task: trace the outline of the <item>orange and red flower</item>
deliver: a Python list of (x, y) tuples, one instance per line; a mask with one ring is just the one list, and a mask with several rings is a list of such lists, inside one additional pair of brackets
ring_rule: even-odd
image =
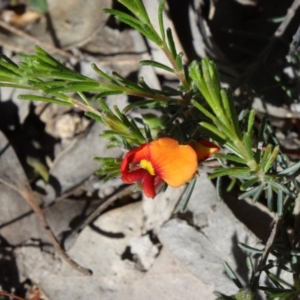
[(205, 140), (201, 140), (197, 142), (192, 140), (192, 141), (189, 142), (189, 145), (193, 148), (197, 155), (198, 164), (209, 158), (212, 154), (217, 153), (221, 150), (220, 149), (217, 145), (212, 142)]
[(207, 141), (200, 141), (200, 145), (196, 142), (191, 142), (191, 145), (179, 145), (175, 139), (164, 137), (146, 144), (142, 144), (142, 145), (129, 151), (125, 156), (121, 165), (122, 180), (126, 183), (131, 183), (138, 182), (141, 186), (146, 196), (151, 198), (155, 197), (159, 188), (164, 182), (172, 187), (178, 187), (189, 181), (194, 175), (197, 169), (199, 162), (207, 158), (213, 153), (219, 151), (219, 148), (214, 144)]

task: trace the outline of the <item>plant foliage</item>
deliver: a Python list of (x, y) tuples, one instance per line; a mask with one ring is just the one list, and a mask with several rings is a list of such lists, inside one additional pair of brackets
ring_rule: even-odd
[[(168, 59), (169, 65), (150, 60), (140, 61), (141, 65), (159, 68), (174, 74), (178, 79), (178, 89), (166, 87), (160, 90), (153, 89), (141, 77), (137, 82), (133, 82), (115, 72), (110, 75), (105, 73), (93, 63), (92, 68), (99, 76), (99, 81), (89, 78), (65, 66), (38, 46), (34, 55), (19, 54), (21, 62), (16, 64), (3, 54), (0, 61), (0, 86), (24, 89), (28, 91), (18, 97), (22, 100), (41, 101), (69, 106), (80, 109), (89, 117), (104, 124), (107, 128), (102, 134), (102, 138), (108, 138), (111, 146), (128, 150), (162, 136), (169, 136), (183, 143), (203, 137), (209, 138), (220, 146), (223, 151), (213, 156), (220, 161), (220, 167), (213, 170), (209, 177), (218, 179), (218, 186), (222, 182), (220, 178), (226, 176), (238, 183), (241, 192), (238, 199), (252, 198), (253, 204), (260, 200), (265, 201), (270, 211), (276, 214), (277, 222), (276, 229), (280, 227), (282, 236), (289, 240), (284, 225), (291, 215), (300, 187), (297, 177), (300, 167), (300, 162), (292, 164), (283, 152), (268, 121), (265, 117), (260, 125), (256, 126), (255, 110), (242, 112), (244, 116), (241, 120), (236, 110), (232, 91), (221, 87), (220, 77), (215, 63), (206, 57), (200, 61), (193, 61), (188, 67), (183, 64), (182, 55), (176, 49), (171, 30), (165, 28), (162, 16), (164, 1), (160, 3), (158, 10), (159, 31), (155, 30), (144, 6), (142, 0), (119, 0), (127, 9), (129, 13), (107, 8), (105, 12), (115, 16), (119, 20), (137, 30), (145, 37), (158, 45)], [(300, 292), (299, 251), (295, 242), (276, 244), (272, 238), (271, 244), (259, 249), (242, 244), (240, 245), (245, 251), (258, 254), (261, 258), (257, 267), (249, 255), (246, 262), (250, 273), (248, 285), (243, 286), (234, 271), (224, 262), (225, 271), (238, 288), (235, 298), (216, 293), (219, 299), (254, 299), (259, 290), (263, 291), (269, 298), (296, 299)], [(98, 173), (107, 180), (120, 175), (120, 167), (121, 159), (109, 158), (94, 158), (102, 165)], [(113, 94), (124, 94), (136, 97), (136, 101), (125, 107), (122, 111), (116, 106), (111, 108), (104, 98)], [(283, 269), (293, 274), (293, 283), (286, 282), (274, 270)], [(141, 110), (151, 108), (156, 110), (159, 114), (141, 113), (140, 117), (132, 117), (130, 112), (137, 108)], [(189, 183), (185, 196), (185, 207), (191, 197), (196, 178)], [(260, 279), (262, 272), (269, 278), (270, 287), (262, 286)], [(36, 91), (40, 91), (40, 95), (36, 95)], [(92, 93), (93, 98), (87, 97)]]

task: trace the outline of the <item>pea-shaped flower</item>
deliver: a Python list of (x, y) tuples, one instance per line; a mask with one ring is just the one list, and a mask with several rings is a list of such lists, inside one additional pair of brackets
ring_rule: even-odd
[[(179, 145), (175, 139), (164, 137), (146, 144), (142, 144), (142, 145), (129, 151), (124, 158), (121, 165), (122, 181), (129, 184), (136, 182), (140, 184), (146, 196), (151, 198), (155, 197), (159, 188), (164, 182), (170, 186), (176, 188), (188, 182), (194, 175), (197, 169), (199, 161), (197, 151), (194, 145)], [(212, 154), (206, 154), (205, 159)], [(206, 151), (210, 147), (205, 147)]]

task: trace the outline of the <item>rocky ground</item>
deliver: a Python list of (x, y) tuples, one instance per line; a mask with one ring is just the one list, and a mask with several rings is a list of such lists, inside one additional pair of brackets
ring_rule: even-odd
[[(0, 115), (0, 288), (29, 300), (99, 299), (103, 300), (168, 299), (216, 299), (212, 292), (216, 290), (229, 295), (237, 292), (237, 288), (225, 273), (221, 262), (227, 261), (243, 281), (247, 282), (246, 252), (237, 247), (239, 242), (255, 246), (268, 238), (273, 218), (264, 205), (259, 203), (255, 206), (246, 201), (238, 201), (236, 191), (225, 194), (223, 201), (218, 201), (214, 182), (207, 179), (206, 170), (204, 166), (186, 211), (181, 213), (183, 188), (176, 189), (168, 188), (166, 193), (160, 194), (152, 201), (116, 179), (103, 184), (95, 173), (100, 165), (92, 159), (97, 156), (121, 157), (121, 149), (107, 149), (107, 140), (98, 137), (105, 127), (93, 122), (76, 109), (50, 104), (25, 102), (18, 99), (21, 90), (1, 88)], [(133, 79), (141, 76), (157, 90), (165, 83), (176, 86), (176, 80), (167, 74), (138, 64), (141, 59), (151, 59), (166, 62), (156, 47), (137, 33), (102, 13), (103, 7), (121, 7), (109, 0), (88, 2), (80, 0), (66, 1), (48, 0), (48, 13), (41, 14), (33, 10), (24, 1), (22, 14), (3, 2), (0, 23), (0, 45), (3, 53), (16, 61), (18, 52), (32, 53), (34, 44), (38, 44), (69, 66), (93, 78), (97, 77), (89, 65), (95, 63), (108, 74), (116, 71), (123, 76)], [(266, 18), (287, 17), (287, 11), (294, 1), (188, 1), (184, 4), (169, 0), (166, 7), (166, 22), (174, 31), (177, 47), (183, 51), (189, 60), (209, 55), (219, 63), (224, 83), (237, 87), (241, 78), (259, 91), (265, 86), (271, 85), (272, 76), (267, 77), (262, 71), (259, 58), (270, 44), (279, 23), (268, 23)], [(279, 86), (266, 90), (263, 98), (255, 94), (247, 105), (254, 107), (260, 116), (268, 114), (285, 149), (295, 159), (299, 158), (299, 97), (289, 97)], [(58, 241), (72, 259), (92, 271), (93, 275), (83, 275), (68, 264), (55, 249), (40, 219), (27, 203), (32, 197), (38, 203)], [(267, 56), (273, 60), (272, 71), (284, 73), (295, 95), (300, 86), (291, 67), (283, 61), (288, 45), (275, 42)], [(109, 106), (125, 107), (131, 99), (123, 95), (113, 95), (106, 98)], [(289, 41), (297, 28), (298, 10), (284, 30), (286, 34), (282, 39)], [(157, 1), (144, 0), (152, 21), (156, 19)], [(252, 54), (236, 50), (240, 47)], [(254, 65), (255, 71), (246, 78)], [(250, 34), (257, 34), (256, 39), (251, 39)], [(27, 194), (33, 189), (31, 198)], [(261, 42), (259, 34), (264, 36)]]

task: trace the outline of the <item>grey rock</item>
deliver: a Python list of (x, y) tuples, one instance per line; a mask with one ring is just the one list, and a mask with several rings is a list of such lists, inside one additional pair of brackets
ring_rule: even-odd
[(214, 290), (219, 290), (224, 293), (232, 293), (236, 292), (236, 288), (233, 283), (224, 273), (222, 265), (222, 261), (225, 260), (232, 264), (232, 259), (223, 253), (222, 249), (217, 249), (210, 239), (203, 233), (198, 231), (184, 221), (174, 219), (167, 222), (162, 228), (158, 236), (162, 244), (177, 258), (182, 262), (191, 273), (205, 283), (214, 285)]
[(48, 185), (47, 190), (48, 194), (46, 200), (48, 204), (54, 201), (55, 197), (77, 186), (83, 182), (101, 166), (92, 159), (97, 156), (103, 157), (108, 156), (117, 157), (121, 155), (120, 150), (115, 148), (107, 150), (108, 139), (99, 138), (99, 136), (105, 128), (102, 124), (96, 122), (90, 127), (88, 131), (77, 139), (58, 156), (57, 156), (51, 169), (50, 174), (57, 184)]
[(33, 282), (39, 282), (51, 274), (55, 273), (59, 271), (61, 265), (61, 261), (56, 255), (46, 251), (41, 250), (40, 245), (33, 241), (28, 241), (24, 246), (17, 248), (14, 252), (14, 254), (18, 268), (19, 274), (19, 281), (21, 282), (25, 281), (28, 277), (27, 277), (30, 272), (30, 277)]
[(155, 259), (159, 252), (159, 250), (157, 246), (152, 244), (151, 239), (150, 241), (149, 235), (144, 235), (144, 236), (137, 238), (133, 238), (130, 243), (130, 251), (133, 255), (136, 262), (136, 266), (138, 270), (144, 271), (148, 271), (154, 263)]
[(9, 87), (1, 87), (1, 99), (0, 101), (3, 102), (10, 100), (12, 96), (14, 89)]
[[(59, 272), (42, 279), (38, 284), (50, 299), (60, 300), (71, 299), (81, 300), (90, 299), (113, 300), (138, 300), (142, 299), (149, 300), (159, 299), (163, 300), (202, 299), (212, 300), (216, 298), (212, 295), (213, 286), (205, 284), (191, 273), (165, 246), (147, 273), (136, 270), (135, 263), (125, 258), (124, 254), (130, 244), (136, 249), (141, 247), (134, 246), (142, 235), (143, 219), (141, 201), (136, 203), (112, 210), (104, 214), (94, 222), (94, 226), (85, 228), (69, 253), (77, 261), (93, 270), (93, 276), (89, 277), (81, 275), (72, 269), (64, 261)], [(151, 247), (149, 241), (145, 243)], [(157, 200), (148, 200), (153, 202)]]
[(143, 197), (142, 205), (144, 220), (144, 225), (143, 232), (146, 233), (149, 231), (153, 231), (154, 235), (158, 233), (161, 227), (171, 216), (183, 192), (184, 188), (185, 187), (175, 188), (168, 187), (166, 192), (158, 194), (154, 199), (150, 199), (144, 196)]
[[(254, 234), (247, 229), (233, 214), (224, 202), (217, 201), (215, 188), (204, 172), (198, 179), (193, 193), (187, 208), (187, 212), (193, 216), (190, 219), (192, 226), (183, 221), (175, 220), (170, 220), (163, 226), (158, 235), (160, 242), (166, 247), (198, 278), (205, 283), (214, 284), (214, 289), (227, 294), (238, 292), (235, 286), (224, 273), (222, 265), (223, 259), (228, 262), (241, 278), (242, 282), (247, 279), (247, 270), (245, 261), (246, 257), (246, 253), (239, 249), (238, 242), (243, 242), (253, 246), (257, 245), (257, 239)], [(177, 212), (181, 208), (181, 204), (178, 204)], [(196, 229), (200, 227), (200, 231)]]

